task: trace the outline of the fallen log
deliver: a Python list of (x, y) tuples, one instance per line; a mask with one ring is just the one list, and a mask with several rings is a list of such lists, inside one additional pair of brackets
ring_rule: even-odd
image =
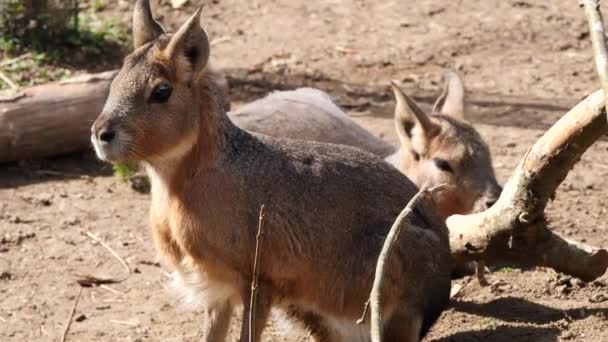
[(110, 71), (102, 73), (86, 75), (61, 82), (31, 87), (20, 90), (23, 95), (0, 103), (0, 162), (19, 160), (56, 155), (82, 150), (90, 145), (90, 128), (92, 123), (99, 114), (107, 97), (110, 83), (117, 71)]

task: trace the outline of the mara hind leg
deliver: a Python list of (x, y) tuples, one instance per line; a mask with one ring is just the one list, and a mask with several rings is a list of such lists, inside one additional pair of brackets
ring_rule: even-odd
[(422, 337), (421, 334), (423, 319), (423, 313), (418, 313), (406, 312), (405, 310), (402, 312), (395, 312), (384, 325), (383, 337), (383, 341), (390, 342), (416, 342), (420, 341)]
[(230, 324), (230, 320), (233, 310), (233, 306), (229, 299), (216, 302), (212, 307), (205, 308), (203, 336), (202, 341), (207, 342), (218, 342), (225, 341), (226, 339)]
[(305, 310), (291, 304), (286, 311), (288, 317), (302, 324), (306, 330), (310, 333), (311, 337), (310, 342), (342, 342), (341, 337), (334, 331), (333, 331), (321, 316), (311, 311)]
[(444, 277), (431, 278), (432, 285), (423, 286), (425, 291), (416, 296), (414, 293), (404, 293), (399, 307), (390, 315), (383, 328), (384, 341), (398, 341), (411, 342), (420, 341), (425, 336), (444, 310), (449, 305), (449, 297), (450, 285), (449, 272), (446, 272)]
[[(253, 335), (251, 341), (257, 342), (261, 341), (261, 336), (267, 322), (270, 312), (272, 304), (271, 290), (268, 285), (261, 281), (260, 280), (257, 287), (255, 297), (255, 304), (253, 310), (250, 309), (251, 299), (251, 286), (248, 284), (244, 286), (242, 291), (243, 309), (241, 333), (240, 338), (240, 342), (250, 342), (250, 320), (253, 320)], [(249, 317), (253, 314), (252, 318)]]

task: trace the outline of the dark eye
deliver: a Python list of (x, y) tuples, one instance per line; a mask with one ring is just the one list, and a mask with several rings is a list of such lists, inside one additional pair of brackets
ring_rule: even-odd
[(172, 93), (172, 89), (171, 86), (165, 83), (159, 83), (153, 90), (150, 96), (150, 97), (149, 101), (153, 103), (162, 103), (167, 102), (170, 97)]
[(453, 171), (453, 170), (449, 163), (445, 160), (437, 158), (434, 158), (433, 160), (436, 166), (441, 170), (452, 173)]
[(413, 158), (417, 161), (421, 160), (420, 159), (420, 154), (413, 150), (410, 152), (412, 152)]

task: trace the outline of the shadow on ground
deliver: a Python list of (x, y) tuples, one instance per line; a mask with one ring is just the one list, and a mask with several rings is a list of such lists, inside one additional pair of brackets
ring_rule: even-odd
[(534, 327), (522, 327), (500, 326), (487, 329), (466, 331), (453, 334), (449, 336), (437, 339), (431, 340), (431, 342), (475, 342), (484, 341), (501, 342), (524, 341), (547, 342), (552, 342), (557, 341), (560, 334), (560, 330), (556, 328)]
[(557, 309), (538, 304), (524, 299), (512, 297), (502, 297), (486, 303), (478, 303), (467, 301), (454, 301), (451, 306), (457, 311), (480, 316), (489, 317), (493, 317), (504, 321), (522, 323), (545, 324), (555, 322), (565, 318), (577, 320), (596, 315), (600, 313), (606, 315), (608, 314), (608, 309), (599, 309), (584, 307), (565, 310)]

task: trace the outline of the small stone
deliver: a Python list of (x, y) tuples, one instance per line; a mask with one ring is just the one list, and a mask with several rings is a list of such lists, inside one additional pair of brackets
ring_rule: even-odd
[(148, 178), (144, 175), (135, 175), (131, 177), (130, 176), (129, 181), (132, 189), (137, 192), (141, 193), (146, 194), (150, 192), (150, 183)]
[(584, 281), (578, 278), (573, 278), (575, 279), (572, 279), (571, 283), (576, 286), (580, 288), (586, 287), (587, 283)]
[(81, 322), (87, 319), (87, 316), (83, 314), (80, 315), (75, 318), (76, 323), (77, 322)]
[(572, 285), (571, 280), (572, 282), (572, 278), (569, 276), (566, 276), (559, 278), (556, 282), (557, 285), (564, 285), (568, 286), (568, 287)]
[(574, 334), (572, 332), (568, 331), (564, 332), (561, 336), (561, 338), (565, 340), (569, 340), (573, 338), (574, 338)]
[(560, 293), (565, 294), (569, 293), (571, 290), (571, 288), (569, 286), (565, 285), (558, 285), (557, 287), (556, 285), (556, 290)]
[(589, 298), (589, 302), (594, 303), (601, 303), (607, 301), (608, 301), (608, 296), (602, 293), (601, 293), (593, 295)]

